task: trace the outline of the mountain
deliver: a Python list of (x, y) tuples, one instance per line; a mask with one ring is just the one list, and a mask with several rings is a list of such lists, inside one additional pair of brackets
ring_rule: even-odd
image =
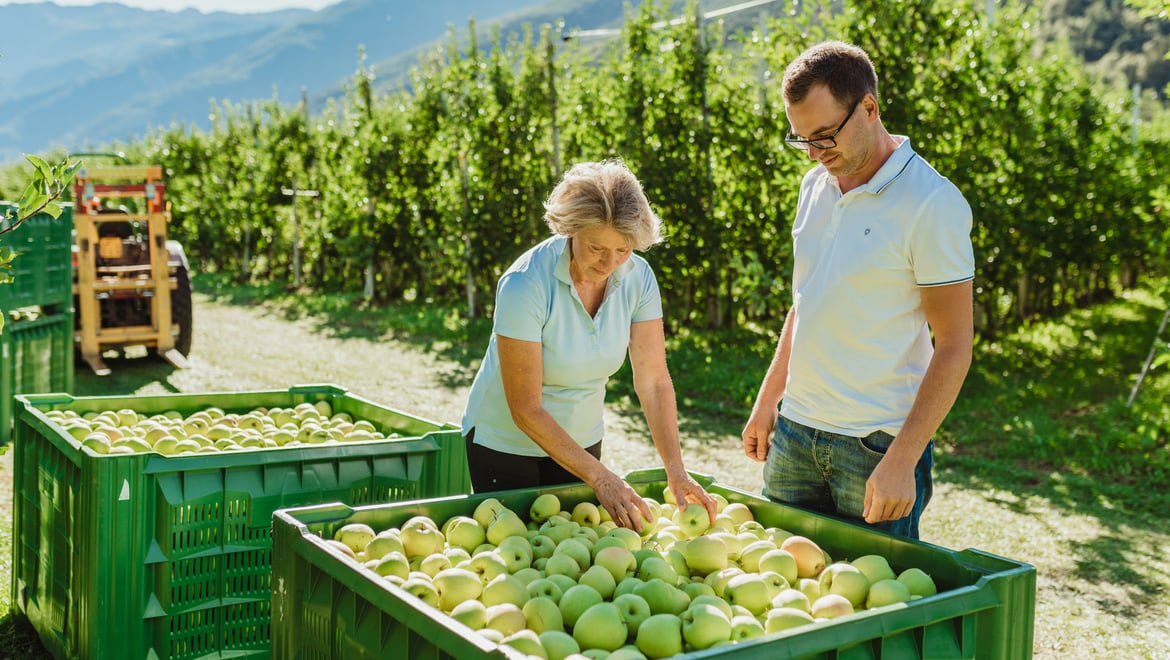
[[(0, 38), (0, 163), (16, 160), (23, 153), (43, 153), (54, 148), (81, 150), (143, 135), (150, 127), (185, 122), (205, 127), (211, 100), (236, 102), (277, 97), (293, 104), (304, 90), (314, 99), (336, 93), (358, 67), (359, 49), (364, 47), (368, 63), (387, 62), (398, 57), (400, 72), (415, 61), (418, 48), (444, 40), (450, 25), (465, 33), (471, 16), (484, 29), (500, 16), (510, 16), (509, 23), (539, 17), (550, 21), (580, 5), (605, 10), (604, 21), (622, 16), (621, 0), (534, 2), (530, 0), (446, 0), (420, 3), (401, 0), (347, 0), (318, 11), (294, 10), (255, 14), (146, 11), (109, 3), (86, 7), (62, 7), (52, 3), (0, 5), (0, 24), (7, 28)], [(597, 25), (599, 11), (585, 24)]]

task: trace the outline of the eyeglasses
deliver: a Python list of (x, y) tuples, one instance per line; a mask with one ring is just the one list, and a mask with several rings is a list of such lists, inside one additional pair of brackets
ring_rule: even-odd
[(835, 148), (837, 145), (836, 137), (843, 129), (849, 120), (855, 113), (861, 101), (860, 100), (853, 105), (849, 113), (832, 134), (821, 137), (809, 139), (804, 139), (793, 135), (790, 129), (784, 140), (789, 146), (795, 149), (803, 151), (808, 151), (810, 147), (823, 150), (828, 149)]

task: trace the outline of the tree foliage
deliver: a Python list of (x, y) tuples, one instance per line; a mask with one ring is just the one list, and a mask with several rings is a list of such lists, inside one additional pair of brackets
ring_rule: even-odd
[(473, 23), (463, 40), (453, 28), (444, 46), (422, 56), (405, 87), (377, 94), (362, 58), (346, 94), (317, 116), (276, 103), (214, 106), (211, 131), (180, 125), (156, 132), (138, 146), (138, 158), (165, 164), (176, 207), (174, 232), (201, 267), (261, 280), (292, 281), (292, 202), (282, 191), (294, 186), (322, 193), (296, 202), (303, 283), (324, 290), (362, 291), (376, 304), (415, 299), (465, 300), (469, 316), (490, 313), (495, 280), (520, 252), (547, 234), (541, 204), (565, 168), (579, 160), (621, 157), (636, 171), (667, 230), (668, 240), (646, 254), (657, 269), (672, 329), (731, 327), (747, 323), (777, 324), (789, 303), (790, 220), (800, 179), (811, 163), (781, 142), (787, 126), (778, 87), (784, 65), (804, 48), (823, 37), (850, 40), (868, 49), (879, 71), (884, 121), (962, 189), (975, 211), (979, 331), (990, 334), (1107, 296), (1151, 273), (1167, 273), (1165, 185), (1151, 186), (1150, 172), (1165, 171), (1167, 132), (1145, 131), (1136, 142), (1130, 129), (1131, 95), (1091, 78), (1068, 49), (1044, 43), (1036, 34), (1037, 12), (1002, 9), (991, 24), (982, 3), (856, 0), (841, 4), (799, 3), (738, 29), (704, 17), (694, 1), (680, 20), (652, 2), (632, 11), (615, 43), (601, 54), (579, 40), (558, 41), (549, 25), (506, 40), (499, 33), (479, 44)]

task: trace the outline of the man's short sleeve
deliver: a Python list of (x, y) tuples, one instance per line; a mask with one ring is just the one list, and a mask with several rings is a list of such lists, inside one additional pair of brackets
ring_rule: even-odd
[(911, 254), (916, 281), (919, 286), (940, 286), (973, 279), (975, 272), (973, 248), (971, 240), (972, 214), (970, 207), (956, 187), (948, 185), (938, 189), (925, 201), (911, 236)]

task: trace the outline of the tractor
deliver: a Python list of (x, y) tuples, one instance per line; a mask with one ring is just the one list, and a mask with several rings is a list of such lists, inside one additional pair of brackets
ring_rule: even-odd
[(107, 375), (111, 372), (102, 359), (108, 352), (141, 346), (179, 368), (185, 368), (192, 341), (192, 300), (188, 261), (180, 243), (167, 239), (170, 208), (160, 165), (132, 165), (124, 157), (110, 154), (82, 154), (120, 159), (120, 164), (80, 167), (75, 182), (73, 267), (74, 337), (82, 358), (97, 375)]

